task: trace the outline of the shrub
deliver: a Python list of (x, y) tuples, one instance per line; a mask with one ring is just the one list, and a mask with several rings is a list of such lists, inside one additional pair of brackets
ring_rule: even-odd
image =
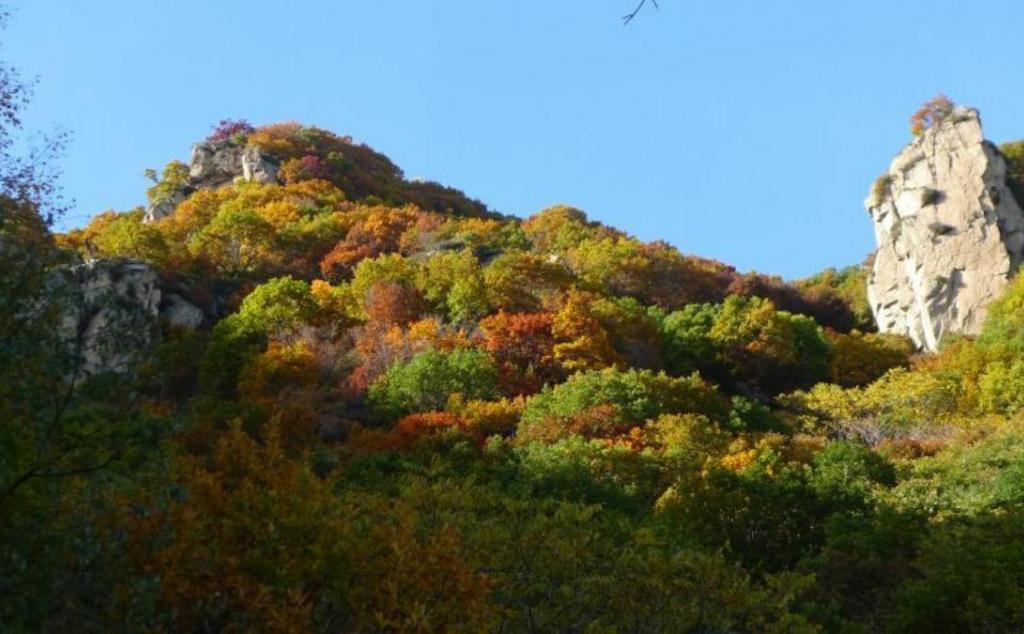
[(465, 421), (466, 427), (471, 432), (484, 437), (489, 437), (494, 435), (509, 436), (513, 435), (520, 418), (523, 405), (522, 399), (508, 400), (504, 399), (496, 401), (484, 401), (478, 400), (463, 402), (451, 403), (449, 409)]
[(511, 251), (499, 255), (482, 270), (489, 303), (495, 308), (513, 312), (536, 312), (541, 309), (546, 300), (556, 295), (559, 291), (571, 284), (572, 274), (564, 264), (531, 252)]
[(232, 139), (239, 143), (244, 141), (247, 136), (256, 130), (249, 122), (244, 119), (233, 120), (231, 119), (222, 119), (213, 129), (207, 140), (215, 142), (228, 139)]
[(244, 397), (264, 402), (271, 402), (285, 389), (291, 387), (309, 387), (316, 383), (318, 367), (315, 357), (303, 341), (292, 344), (284, 344), (277, 342), (271, 342), (267, 350), (250, 362), (241, 373), (239, 380), (239, 392)]
[(955, 108), (955, 104), (944, 93), (939, 95), (925, 103), (910, 119), (912, 135), (920, 136), (924, 131), (945, 121), (953, 112)]
[(371, 259), (364, 259), (355, 267), (351, 284), (351, 293), (365, 317), (366, 302), (372, 289), (380, 283), (411, 285), (417, 270), (416, 264), (410, 260), (398, 254), (390, 254)]
[(418, 214), (413, 208), (393, 209), (375, 207), (370, 208), (367, 215), (353, 225), (344, 239), (335, 245), (320, 263), (320, 269), (324, 277), (334, 281), (350, 277), (355, 268), (362, 260), (398, 252), (403, 234), (417, 222)]
[(622, 360), (613, 348), (610, 335), (595, 313), (594, 305), (598, 298), (596, 295), (572, 288), (563, 296), (560, 307), (553, 317), (552, 330), (556, 343), (553, 349), (555, 358), (568, 371), (594, 370), (622, 364)]
[(288, 277), (280, 277), (269, 281), (257, 287), (244, 299), (236, 316), (245, 330), (278, 337), (293, 333), (299, 328), (313, 320), (319, 309), (306, 282)]
[(443, 410), (452, 396), (459, 395), (466, 399), (490, 399), (498, 397), (497, 382), (497, 371), (491, 359), (480, 350), (463, 349), (450, 352), (429, 351), (415, 356), (410, 361), (393, 366), (383, 376), (370, 386), (368, 396), (369, 404), (379, 419), (390, 420), (413, 413)]
[(896, 483), (895, 467), (882, 456), (863, 444), (849, 441), (833, 441), (814, 457), (813, 470), (810, 481), (812, 487), (824, 500), (828, 500), (834, 506), (863, 508), (870, 500), (879, 487), (893, 487)]
[(502, 387), (510, 395), (535, 393), (546, 383), (553, 383), (563, 377), (563, 371), (554, 358), (554, 339), (552, 333), (553, 316), (549, 313), (508, 313), (501, 311), (480, 321), (479, 325), (484, 334), (483, 348), (498, 362)]
[(291, 159), (281, 164), (280, 175), (285, 182), (291, 184), (307, 180), (328, 180), (332, 172), (330, 163), (313, 154), (308, 154), (300, 158)]
[(988, 364), (978, 380), (978, 405), (983, 412), (1013, 414), (1024, 408), (1024, 361), (1018, 359), (1011, 362), (997, 361)]
[(467, 322), (480, 318), (489, 312), (486, 289), (479, 262), (472, 252), (467, 249), (456, 252), (442, 252), (430, 257), (420, 269), (417, 278), (417, 285), (422, 291), (425, 298), (436, 308), (445, 312), (453, 322)]
[(128, 213), (116, 215), (110, 222), (106, 222), (99, 231), (89, 239), (86, 247), (95, 249), (96, 254), (107, 257), (118, 256), (128, 256), (159, 264), (166, 264), (170, 258), (170, 249), (163, 235), (155, 226), (143, 222), (143, 210), (137, 209)]
[(404, 325), (416, 320), (424, 310), (423, 298), (417, 289), (406, 283), (383, 280), (373, 284), (367, 292), (365, 300), (365, 311), (369, 321), (381, 324), (391, 324)]
[(152, 203), (158, 203), (164, 200), (188, 184), (189, 167), (181, 161), (173, 160), (164, 167), (158, 180), (154, 170), (147, 170), (147, 175), (157, 182), (147, 189), (147, 199)]
[(389, 445), (396, 449), (405, 449), (426, 437), (449, 434), (453, 432), (462, 433), (466, 431), (465, 423), (459, 417), (447, 412), (429, 412), (408, 415), (398, 420), (388, 434)]
[(350, 137), (342, 137), (325, 130), (292, 122), (286, 122), (261, 127), (248, 136), (248, 143), (259, 148), (285, 162), (310, 156), (318, 157), (317, 163), (324, 162), (329, 166), (330, 181), (354, 201), (375, 197), (378, 201), (391, 202), (406, 202), (403, 196), (405, 183), (401, 170), (385, 156), (364, 145), (354, 143)]
[(598, 223), (589, 221), (585, 213), (578, 209), (564, 205), (558, 205), (543, 210), (527, 219), (522, 226), (526, 235), (531, 241), (535, 250), (542, 253), (565, 253), (589, 238), (621, 235), (620, 233), (603, 226)]
[(541, 393), (526, 401), (518, 434), (522, 440), (556, 440), (575, 428), (591, 436), (610, 436), (634, 426), (639, 427), (663, 414), (688, 413), (704, 414), (716, 419), (723, 417), (727, 407), (715, 389), (695, 374), (684, 378), (677, 378), (647, 370), (634, 370), (622, 371), (609, 368), (604, 370), (577, 373), (558, 386), (545, 388)]
[(673, 309), (695, 302), (721, 301), (735, 273), (730, 267), (714, 261), (683, 255), (665, 242), (644, 243), (627, 237), (605, 237), (600, 239), (585, 239), (571, 252), (568, 259), (583, 284), (590, 289), (600, 293), (632, 297), (646, 304)]
[(814, 303), (816, 297), (836, 297), (843, 305), (844, 312), (853, 318), (846, 329), (816, 309), (805, 313), (814, 317), (821, 325), (845, 332), (853, 328), (866, 332), (872, 331), (876, 328), (873, 315), (867, 298), (867, 280), (869, 265), (852, 266), (839, 270), (830, 268), (808, 278), (798, 281), (796, 285), (807, 300)]
[(891, 369), (899, 367), (909, 367), (909, 358), (914, 349), (911, 341), (901, 336), (885, 334), (863, 334), (858, 331), (853, 331), (849, 335), (837, 334), (830, 336), (832, 347), (831, 357), (829, 363), (829, 381), (847, 387), (865, 385), (878, 379)]
[(820, 327), (811, 318), (776, 310), (772, 302), (758, 298), (743, 299), (729, 296), (722, 306), (708, 335), (722, 360), (736, 380), (773, 394), (797, 387), (808, 387), (826, 376), (830, 347)]
[(782, 403), (793, 410), (802, 412), (824, 424), (831, 434), (848, 438), (858, 438), (870, 444), (906, 437), (923, 438), (948, 435), (951, 426), (954, 422), (961, 393), (961, 388), (958, 378), (947, 373), (916, 371), (896, 368), (886, 373), (882, 378), (864, 388), (846, 388), (822, 383), (805, 392), (800, 391), (778, 398)]
[(684, 375), (700, 370), (707, 370), (714, 365), (716, 352), (714, 344), (708, 335), (720, 311), (720, 306), (709, 304), (692, 304), (680, 310), (670, 313), (661, 322), (664, 357), (668, 368), (675, 374)]
[(888, 174), (883, 174), (873, 182), (870, 194), (868, 207), (876, 207), (881, 204), (887, 194), (893, 178)]

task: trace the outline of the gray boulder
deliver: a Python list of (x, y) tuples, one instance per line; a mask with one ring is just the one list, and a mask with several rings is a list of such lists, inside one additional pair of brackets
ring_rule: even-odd
[(199, 307), (177, 293), (166, 293), (160, 307), (160, 317), (173, 326), (195, 330), (208, 321), (206, 313)]

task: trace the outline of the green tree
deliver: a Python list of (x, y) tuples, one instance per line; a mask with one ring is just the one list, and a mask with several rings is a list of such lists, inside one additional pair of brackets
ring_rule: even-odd
[(477, 319), (489, 313), (489, 307), (486, 288), (478, 260), (470, 250), (464, 250), (457, 252), (445, 252), (432, 256), (420, 270), (417, 279), (417, 285), (423, 293), (425, 298), (447, 314), (453, 322), (465, 322)]
[(91, 246), (95, 247), (97, 254), (104, 257), (119, 256), (128, 256), (159, 264), (166, 264), (170, 257), (171, 251), (164, 236), (154, 225), (143, 222), (143, 209), (137, 209), (119, 216), (104, 227), (102, 231), (91, 240)]
[(287, 277), (273, 279), (257, 287), (243, 301), (239, 311), (218, 322), (211, 334), (210, 341), (200, 366), (200, 381), (206, 393), (234, 397), (239, 374), (246, 363), (259, 353), (270, 338), (285, 338), (296, 333), (299, 328), (314, 321), (319, 309), (306, 282)]
[(274, 259), (275, 231), (273, 225), (254, 211), (248, 210), (230, 210), (226, 209), (219, 212), (212, 221), (190, 240), (188, 244), (190, 251), (195, 255), (205, 257), (220, 270), (229, 275), (237, 276), (256, 272)]
[(691, 304), (678, 311), (670, 313), (661, 320), (662, 344), (667, 367), (675, 374), (684, 375), (700, 370), (707, 371), (715, 365), (715, 345), (709, 334), (721, 310), (720, 306), (711, 304)]
[(566, 382), (553, 387), (549, 386), (528, 400), (524, 408), (518, 436), (525, 440), (555, 440), (573, 431), (590, 435), (607, 436), (622, 433), (635, 426), (639, 427), (663, 414), (684, 413), (706, 414), (719, 419), (723, 417), (726, 407), (716, 390), (695, 374), (684, 378), (677, 378), (647, 370), (634, 370), (622, 371), (612, 368), (598, 371), (580, 372), (570, 377)]
[(499, 394), (497, 367), (486, 353), (472, 349), (460, 349), (448, 353), (433, 351), (421, 353), (406, 363), (400, 363), (392, 367), (369, 388), (368, 399), (371, 407), (380, 419), (393, 420), (410, 413), (436, 411), (444, 408), (452, 396), (459, 395), (468, 400), (497, 398)]
[(716, 349), (718, 358), (738, 381), (748, 383), (771, 394), (799, 387), (807, 387), (826, 378), (830, 347), (820, 327), (810, 318), (776, 310), (772, 302), (758, 298), (741, 298), (733, 296), (726, 299), (708, 335)]

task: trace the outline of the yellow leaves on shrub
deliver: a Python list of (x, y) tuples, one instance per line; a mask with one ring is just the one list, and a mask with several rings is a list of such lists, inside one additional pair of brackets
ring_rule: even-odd
[(644, 428), (647, 446), (663, 452), (668, 455), (691, 455), (702, 463), (707, 457), (718, 455), (725, 451), (731, 440), (731, 436), (706, 416), (698, 414), (674, 414), (661, 416)]
[(221, 612), (240, 623), (247, 619), (287, 632), (308, 631), (313, 625), (315, 604), (338, 583), (325, 579), (324, 566), (337, 565), (344, 555), (339, 537), (346, 530), (339, 506), (326, 484), (309, 475), (298, 461), (287, 460), (275, 431), (269, 429), (262, 443), (250, 438), (237, 424), (221, 436), (217, 448), (209, 459), (183, 457), (176, 466), (176, 480), (186, 494), (163, 509), (140, 499), (129, 508), (148, 507), (149, 513), (126, 513), (119, 521), (128, 538), (124, 553), (139, 573), (160, 579), (157, 607), (171, 618), (172, 629), (200, 631), (212, 610)]
[(104, 230), (118, 218), (117, 212), (110, 210), (94, 215), (85, 227), (80, 229), (73, 229), (65, 234), (57, 234), (56, 239), (57, 245), (67, 248), (78, 250), (86, 250), (98, 235), (102, 234)]
[[(768, 452), (782, 454), (788, 442), (787, 437), (781, 434), (773, 433), (758, 435), (745, 435), (734, 440), (730, 445), (726, 453), (719, 460), (719, 465), (723, 468), (740, 474), (753, 464), (763, 455)], [(769, 475), (773, 475), (773, 469), (770, 464), (765, 470)]]
[(257, 147), (272, 155), (279, 156), (289, 156), (301, 153), (304, 149), (303, 145), (299, 139), (299, 133), (304, 127), (297, 122), (290, 121), (262, 126), (248, 136), (248, 144)]
[(612, 347), (610, 336), (597, 318), (592, 314), (591, 305), (595, 298), (589, 293), (572, 288), (566, 294), (559, 309), (553, 317), (552, 332), (557, 342), (553, 349), (555, 358), (569, 371), (597, 370), (612, 366), (622, 365), (622, 360)]
[(726, 469), (735, 472), (741, 472), (756, 460), (759, 451), (755, 448), (750, 449), (729, 454), (721, 458), (720, 465)]
[(317, 408), (318, 395), (316, 391), (319, 367), (316, 357), (303, 341), (290, 344), (271, 342), (267, 350), (253, 359), (243, 370), (239, 379), (239, 394), (264, 408), (268, 415), (280, 421), (283, 438), (289, 448), (305, 447), (315, 435), (319, 418)]
[(830, 382), (847, 387), (865, 385), (880, 378), (889, 370), (896, 367), (908, 367), (910, 356), (913, 352), (913, 345), (907, 338), (894, 335), (872, 333), (864, 334), (856, 330), (848, 334), (831, 334), (832, 352), (829, 364), (829, 376)]
[(429, 524), (415, 502), (367, 494), (335, 495), (332, 482), (315, 477), (300, 460), (289, 460), (273, 426), (267, 428), (260, 441), (248, 436), (237, 423), (220, 436), (216, 450), (207, 458), (182, 457), (176, 462), (174, 479), (184, 493), (165, 505), (144, 496), (120, 506), (131, 510), (110, 518), (106, 527), (125, 537), (123, 556), (138, 575), (160, 580), (155, 608), (165, 615), (171, 631), (201, 631), (209, 627), (210, 614), (223, 615), (218, 628), (227, 631), (249, 631), (255, 623), (270, 631), (308, 632), (333, 619), (343, 619), (348, 631), (483, 631), (494, 614), (488, 603), (492, 588), (489, 578), (468, 563), (461, 537), (452, 526)]
[(783, 404), (804, 414), (804, 423), (810, 426), (823, 425), (829, 430), (857, 434), (871, 443), (883, 438), (929, 428), (937, 431), (949, 426), (962, 425), (965, 421), (958, 408), (961, 398), (961, 388), (958, 378), (945, 373), (895, 368), (867, 387), (847, 388), (831, 384), (820, 384), (807, 391), (799, 391), (779, 398)]
[(430, 350), (450, 351), (470, 347), (473, 343), (468, 332), (464, 329), (445, 326), (438, 317), (430, 317), (410, 323), (406, 333), (406, 338), (415, 352)]
[(351, 292), (351, 287), (346, 284), (334, 286), (323, 280), (313, 280), (310, 286), (310, 293), (314, 301), (325, 316), (330, 316), (336, 319), (357, 319), (360, 310)]
[(499, 435), (507, 437), (514, 434), (523, 408), (524, 398), (494, 400), (492, 401), (477, 400), (463, 401), (456, 399), (449, 402), (448, 410), (457, 415), (465, 422), (467, 430), (486, 438), (495, 435)]
[(415, 509), (403, 504), (394, 509), (369, 507), (369, 515), (377, 519), (366, 538), (352, 574), (360, 581), (353, 585), (349, 599), (356, 612), (356, 621), (375, 631), (410, 632), (485, 631), (493, 615), (489, 600), (492, 585), (487, 576), (473, 569), (462, 556), (463, 544), (459, 534), (450, 526), (444, 525), (424, 536)]
[(285, 387), (308, 387), (315, 384), (318, 368), (315, 356), (303, 341), (287, 344), (274, 341), (270, 343), (267, 350), (250, 362), (242, 372), (239, 381), (239, 390), (242, 395), (258, 401), (265, 401), (275, 399)]
[(284, 200), (270, 201), (257, 209), (258, 215), (279, 230), (287, 226), (300, 220), (302, 217), (297, 207), (293, 202)]

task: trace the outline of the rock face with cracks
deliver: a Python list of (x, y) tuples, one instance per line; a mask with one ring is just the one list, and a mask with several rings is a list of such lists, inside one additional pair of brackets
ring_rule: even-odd
[(56, 282), (66, 289), (62, 295), (67, 303), (62, 322), (62, 335), (78, 360), (74, 373), (77, 377), (108, 371), (123, 372), (130, 367), (138, 351), (147, 348), (156, 336), (156, 323), (160, 310), (161, 295), (158, 276), (148, 264), (139, 261), (126, 259), (91, 260), (60, 272)]
[(160, 320), (176, 328), (196, 329), (216, 321), (225, 310), (223, 299), (215, 295), (206, 302), (199, 301), (187, 286), (162, 277), (153, 267), (142, 261), (124, 258), (85, 261), (57, 272), (52, 283), (65, 304), (61, 329), (70, 351), (78, 360), (75, 375), (84, 376), (110, 371), (121, 372), (129, 370), (138, 356), (160, 338)]
[(187, 183), (173, 192), (148, 206), (145, 216), (146, 222), (153, 222), (172, 215), (179, 204), (191, 193), (198, 189), (215, 189), (239, 180), (263, 183), (278, 183), (278, 160), (256, 147), (241, 145), (230, 138), (218, 141), (208, 141), (195, 144), (192, 149)]
[(898, 155), (887, 172), (877, 180), (866, 203), (874, 225), (878, 245), (868, 282), (868, 298), (880, 331), (908, 336), (923, 350), (936, 351), (945, 334), (978, 334), (990, 303), (999, 297), (1024, 258), (1024, 214), (1006, 183), (1006, 161), (995, 146), (984, 139), (977, 110), (957, 109), (944, 121), (928, 129)]

